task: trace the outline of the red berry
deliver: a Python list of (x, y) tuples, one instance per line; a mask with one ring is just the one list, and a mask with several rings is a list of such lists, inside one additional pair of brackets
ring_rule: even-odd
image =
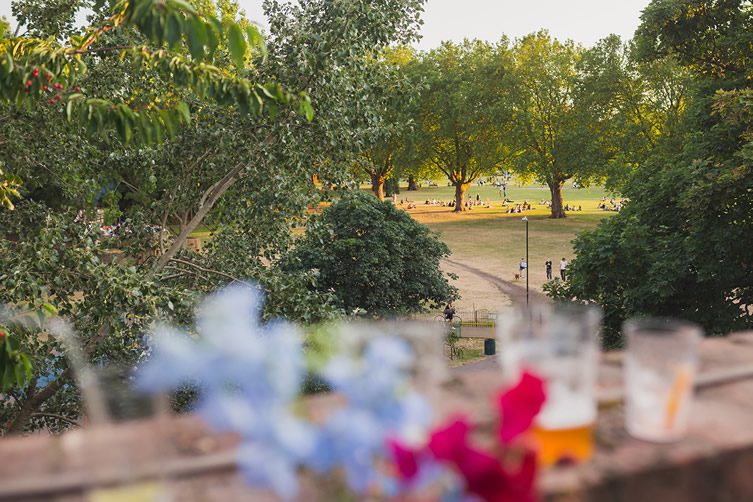
[(51, 75), (48, 71), (45, 75), (45, 77), (49, 80), (53, 79), (52, 78), (52, 73)]
[(26, 85), (27, 87), (31, 87), (32, 86), (32, 82), (31, 80), (27, 80)]
[(5, 337), (6, 335), (6, 333), (4, 331), (0, 330), (0, 338)]
[(55, 103), (55, 99), (53, 98), (52, 97), (49, 101), (49, 103), (54, 105)]
[(76, 86), (74, 90), (76, 91), (74, 92), (80, 92), (81, 90), (82, 89), (78, 86)]
[(42, 86), (42, 91), (48, 91), (49, 87), (47, 85), (43, 85), (45, 86)]
[(57, 101), (61, 101), (62, 99), (62, 97), (59, 93), (56, 97)]
[(33, 71), (33, 76), (36, 77), (39, 75), (39, 69), (36, 69), (36, 67)]

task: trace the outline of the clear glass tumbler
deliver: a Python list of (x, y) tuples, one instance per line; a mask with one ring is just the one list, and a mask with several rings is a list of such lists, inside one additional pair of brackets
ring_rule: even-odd
[(539, 447), (539, 460), (542, 465), (552, 465), (565, 460), (584, 461), (591, 457), (593, 448), (592, 429), (597, 415), (597, 404), (595, 396), (595, 382), (598, 366), (601, 313), (598, 307), (572, 304), (534, 305), (530, 309), (514, 310), (500, 316), (497, 322), (499, 349), (499, 358), (505, 381), (511, 384), (515, 382), (523, 371), (531, 371), (545, 381), (547, 399), (534, 425), (533, 435)]
[(686, 433), (692, 404), (694, 381), (698, 364), (698, 346), (703, 334), (702, 329), (695, 324), (667, 319), (649, 319), (629, 320), (623, 327), (627, 342), (624, 364), (626, 427), (629, 434), (638, 439), (657, 442), (668, 442), (680, 439)]

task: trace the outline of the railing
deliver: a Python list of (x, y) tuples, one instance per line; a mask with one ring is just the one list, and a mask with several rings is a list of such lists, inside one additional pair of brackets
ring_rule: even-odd
[(496, 326), (497, 312), (491, 312), (485, 309), (476, 309), (472, 311), (459, 312), (455, 315), (461, 318), (462, 320), (460, 324), (465, 327), (484, 327), (493, 328)]

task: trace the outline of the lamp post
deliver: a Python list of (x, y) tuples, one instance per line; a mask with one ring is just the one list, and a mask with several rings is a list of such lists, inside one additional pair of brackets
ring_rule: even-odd
[(526, 253), (526, 271), (525, 269), (526, 277), (526, 305), (530, 304), (529, 303), (529, 272), (530, 267), (529, 258), (529, 240), (528, 235), (529, 237), (528, 226), (528, 218), (524, 216), (521, 220), (525, 222), (525, 227), (526, 231), (525, 235)]

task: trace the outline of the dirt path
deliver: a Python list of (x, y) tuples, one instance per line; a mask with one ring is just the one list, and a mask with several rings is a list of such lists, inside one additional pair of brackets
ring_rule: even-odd
[[(477, 276), (496, 287), (498, 291), (508, 297), (514, 305), (526, 303), (526, 287), (502, 279), (489, 273), (469, 265), (464, 264), (450, 259), (443, 260), (452, 266), (466, 271)], [(529, 303), (544, 303), (549, 301), (548, 297), (542, 293), (533, 289), (529, 289)]]

